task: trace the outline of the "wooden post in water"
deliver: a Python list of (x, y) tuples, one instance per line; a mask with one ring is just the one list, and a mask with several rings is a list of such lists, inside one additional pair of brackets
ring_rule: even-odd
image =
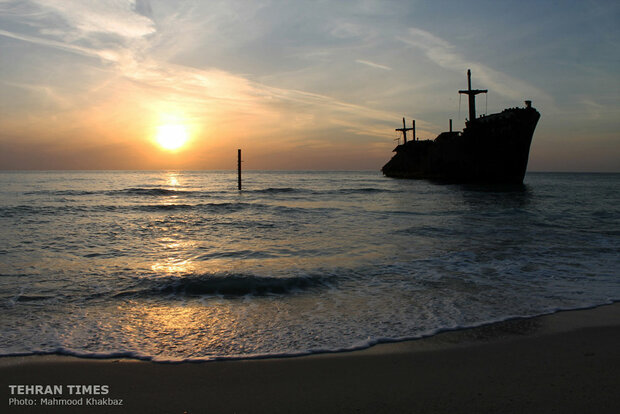
[(238, 149), (238, 190), (240, 190), (242, 189), (241, 172), (241, 149)]

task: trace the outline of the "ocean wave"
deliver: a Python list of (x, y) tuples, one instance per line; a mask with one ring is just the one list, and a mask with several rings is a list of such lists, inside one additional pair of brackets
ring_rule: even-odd
[(72, 205), (46, 206), (18, 205), (16, 206), (0, 207), (0, 217), (10, 218), (15, 217), (39, 215), (43, 216), (54, 215), (63, 212), (68, 212), (72, 213), (79, 212), (87, 212), (92, 208), (87, 206)]
[(390, 189), (383, 188), (369, 187), (362, 187), (360, 188), (346, 188), (335, 190), (328, 191), (328, 193), (333, 194), (359, 194), (380, 193), (393, 193), (398, 191)]
[(172, 189), (160, 187), (155, 187), (151, 188), (145, 187), (134, 187), (117, 190), (101, 190), (97, 191), (83, 190), (49, 190), (47, 189), (24, 192), (24, 195), (41, 195), (64, 196), (104, 195), (108, 195), (153, 196), (189, 195), (198, 192), (193, 190)]
[(400, 191), (391, 189), (372, 187), (348, 188), (322, 190), (314, 189), (283, 187), (270, 187), (268, 188), (243, 190), (247, 193), (264, 194), (296, 194), (315, 195), (356, 194), (383, 193), (389, 193), (398, 192)]
[(211, 203), (189, 204), (185, 204), (181, 203), (177, 204), (147, 204), (130, 206), (130, 208), (140, 211), (153, 212), (162, 211), (185, 210), (194, 210), (204, 212), (226, 213), (230, 213), (247, 209), (262, 209), (271, 207), (267, 205), (254, 203), (234, 202), (223, 202), (221, 203)]
[(151, 204), (145, 205), (133, 206), (136, 210), (146, 212), (168, 211), (187, 210), (191, 210), (196, 209), (197, 205), (183, 204)]
[(74, 196), (93, 195), (99, 193), (95, 191), (79, 190), (45, 190), (39, 190), (24, 192), (23, 195), (45, 195), (68, 196)]
[(251, 295), (258, 296), (273, 294), (285, 294), (328, 287), (334, 283), (334, 276), (328, 276), (271, 277), (243, 274), (207, 274), (142, 279), (138, 286), (116, 293), (113, 297), (134, 297), (160, 295), (191, 296), (212, 295), (239, 296)]
[[(261, 259), (278, 257), (277, 255), (271, 254), (263, 251), (249, 250), (223, 250), (201, 255), (196, 258), (198, 260), (207, 260), (217, 258), (241, 258), (245, 259), (252, 258), (261, 258)], [(253, 228), (256, 226), (252, 225), (247, 228)]]
[(42, 295), (23, 295), (19, 294), (21, 295), (16, 296), (14, 300), (17, 302), (32, 302), (48, 300), (56, 298), (54, 296)]
[(121, 190), (111, 190), (106, 192), (107, 194), (112, 195), (129, 195), (136, 196), (134, 195), (145, 196), (160, 196), (183, 195), (194, 194), (196, 191), (189, 190), (171, 189), (157, 187), (155, 188), (147, 188), (140, 187), (136, 188), (129, 188)]
[(264, 211), (273, 211), (279, 213), (298, 213), (324, 211), (330, 211), (334, 208), (323, 208), (291, 207), (251, 202), (226, 202), (198, 203), (194, 204), (186, 203), (163, 203), (133, 204), (103, 204), (81, 205), (74, 204), (60, 205), (37, 206), (23, 205), (16, 206), (0, 207), (0, 217), (9, 218), (23, 216), (45, 216), (63, 214), (123, 211), (156, 212), (181, 211), (195, 211), (201, 213), (211, 213), (224, 214), (247, 210)]
[(268, 194), (287, 193), (304, 192), (302, 191), (304, 190), (287, 187), (280, 188), (276, 187), (268, 187), (270, 188), (251, 190), (244, 191), (246, 192), (253, 193), (264, 193)]
[(126, 207), (115, 207), (118, 208), (128, 208), (146, 212), (170, 211), (181, 210), (189, 210), (204, 213), (216, 213), (220, 214), (233, 213), (246, 210), (263, 212), (270, 211), (280, 214), (288, 214), (311, 213), (323, 212), (326, 213), (337, 210), (337, 208), (315, 207), (292, 207), (259, 203), (237, 202), (222, 202), (220, 203), (210, 203), (188, 204), (181, 203), (131, 205)]

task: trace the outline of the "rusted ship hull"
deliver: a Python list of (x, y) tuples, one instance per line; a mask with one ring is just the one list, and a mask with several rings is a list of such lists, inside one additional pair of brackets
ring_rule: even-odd
[[(403, 133), (403, 144), (394, 148), (395, 156), (381, 169), (386, 176), (400, 178), (429, 179), (462, 183), (495, 183), (518, 184), (523, 182), (528, 163), (530, 146), (535, 128), (540, 117), (539, 112), (531, 106), (531, 101), (525, 101), (526, 107), (506, 109), (500, 113), (476, 117), (475, 96), (489, 91), (471, 88), (471, 71), (467, 70), (468, 88), (458, 92), (468, 96), (469, 108), (469, 119), (463, 132), (452, 132), (452, 121), (450, 121), (450, 132), (444, 132), (433, 140), (417, 141), (415, 137), (415, 120), (411, 128), (407, 128), (403, 117), (403, 127), (395, 130)], [(407, 142), (407, 131), (413, 131), (413, 140)]]
[(527, 167), (531, 142), (536, 125), (540, 117), (539, 112), (529, 106), (525, 108), (507, 109), (501, 113), (481, 117), (469, 122), (463, 132), (446, 132), (441, 134), (434, 140), (410, 141), (395, 148), (396, 155), (381, 169), (386, 176), (398, 178), (427, 179), (463, 183), (522, 183)]

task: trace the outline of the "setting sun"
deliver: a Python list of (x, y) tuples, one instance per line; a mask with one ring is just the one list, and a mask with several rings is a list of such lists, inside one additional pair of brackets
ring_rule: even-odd
[(187, 142), (188, 138), (188, 133), (186, 127), (182, 125), (174, 124), (167, 124), (165, 125), (160, 125), (157, 129), (156, 140), (159, 145), (164, 149), (169, 150), (175, 150), (180, 148)]

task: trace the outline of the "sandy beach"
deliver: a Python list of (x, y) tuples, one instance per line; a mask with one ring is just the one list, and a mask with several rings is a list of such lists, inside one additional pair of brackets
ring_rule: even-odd
[[(419, 340), (379, 345), (359, 351), (285, 358), (169, 364), (114, 359), (96, 360), (57, 356), (8, 357), (0, 359), (4, 413), (89, 412), (210, 413), (359, 412), (472, 413), (491, 412), (514, 413), (520, 412), (599, 413), (620, 412), (620, 303), (587, 310), (568, 311), (530, 319), (517, 319), (470, 329), (447, 332)], [(73, 407), (49, 405), (50, 395), (10, 395), (10, 385), (63, 385), (63, 393), (52, 398), (77, 400), (83, 405)], [(106, 385), (107, 395), (69, 395), (69, 385)], [(8, 406), (9, 398), (34, 400), (34, 406)]]

